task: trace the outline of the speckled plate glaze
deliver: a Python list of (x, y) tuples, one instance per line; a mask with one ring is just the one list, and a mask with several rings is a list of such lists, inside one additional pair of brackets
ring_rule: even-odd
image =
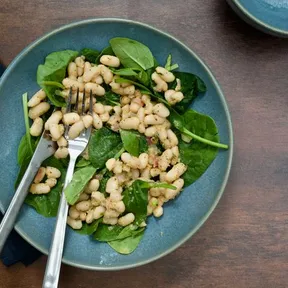
[[(16, 155), (19, 141), (24, 132), (24, 127), (21, 98), (22, 93), (28, 91), (30, 95), (39, 89), (36, 82), (36, 74), (37, 66), (44, 61), (45, 56), (51, 52), (66, 49), (79, 50), (86, 47), (101, 49), (107, 45), (110, 38), (118, 36), (133, 38), (146, 44), (160, 63), (164, 63), (168, 54), (172, 53), (174, 62), (179, 64), (181, 71), (188, 71), (199, 75), (206, 83), (208, 90), (205, 96), (195, 102), (193, 107), (198, 111), (208, 114), (214, 118), (219, 128), (220, 138), (223, 143), (228, 143), (231, 148), (227, 151), (220, 151), (217, 157), (207, 171), (196, 183), (185, 189), (178, 198), (165, 206), (164, 216), (159, 219), (149, 218), (148, 227), (140, 244), (133, 254), (125, 256), (117, 253), (105, 243), (99, 243), (86, 236), (79, 235), (68, 228), (67, 233), (63, 259), (64, 263), (83, 268), (97, 270), (116, 270), (134, 267), (148, 263), (168, 254), (178, 247), (191, 237), (202, 225), (215, 208), (224, 190), (230, 170), (233, 150), (233, 139), (231, 119), (225, 99), (217, 82), (211, 72), (198, 56), (186, 46), (173, 37), (145, 24), (127, 20), (113, 19), (91, 19), (67, 25), (57, 29), (37, 40), (21, 52), (9, 66), (3, 75), (0, 82), (0, 119), (1, 123), (0, 136), (0, 149), (1, 153), (0, 164), (1, 169), (0, 178), (0, 207), (3, 212), (8, 206), (14, 192), (14, 182), (18, 171)], [(55, 218), (46, 218), (39, 215), (31, 207), (24, 205), (21, 211), (15, 228), (22, 237), (42, 252), (47, 254), (55, 224)]]
[(227, 0), (227, 1), (236, 13), (244, 20), (249, 24), (262, 31), (268, 33), (272, 35), (281, 37), (288, 38), (288, 0)]

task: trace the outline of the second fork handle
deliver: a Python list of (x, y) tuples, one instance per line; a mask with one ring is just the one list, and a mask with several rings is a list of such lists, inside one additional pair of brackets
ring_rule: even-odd
[(68, 167), (64, 186), (59, 205), (56, 222), (55, 228), (50, 249), (47, 262), (42, 288), (57, 288), (58, 284), (61, 266), (64, 244), (65, 237), (67, 216), (68, 210), (68, 204), (65, 197), (64, 190), (72, 179), (76, 160), (76, 158), (70, 158), (69, 166)]

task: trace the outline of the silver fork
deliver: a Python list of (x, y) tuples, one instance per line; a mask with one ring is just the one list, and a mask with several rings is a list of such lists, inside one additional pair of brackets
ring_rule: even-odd
[[(61, 263), (64, 245), (66, 227), (66, 223), (68, 211), (68, 204), (66, 200), (64, 192), (62, 194), (59, 205), (55, 228), (48, 257), (44, 278), (43, 283), (43, 288), (54, 288), (58, 287), (59, 275), (60, 275)], [(68, 134), (69, 128), (70, 127), (66, 126), (64, 135), (68, 143), (68, 149), (70, 157), (70, 161), (68, 167), (64, 185), (63, 189), (64, 190), (72, 179), (75, 165), (77, 159), (79, 155), (83, 152), (87, 145), (90, 137), (91, 131), (91, 127), (83, 131), (77, 138), (73, 139), (69, 139)], [(77, 90), (76, 103), (75, 102), (76, 111), (82, 110), (81, 114), (84, 115), (85, 113), (85, 90), (83, 94), (82, 105), (82, 109), (78, 109), (79, 95), (79, 90)], [(71, 112), (71, 107), (72, 89), (70, 89), (68, 104), (66, 109), (66, 113)], [(89, 111), (92, 115), (92, 91), (90, 91), (90, 104)]]

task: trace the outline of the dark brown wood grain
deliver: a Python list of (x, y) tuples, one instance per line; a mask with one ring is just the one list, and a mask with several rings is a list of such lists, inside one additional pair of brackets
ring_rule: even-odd
[[(58, 1), (30, 0), (22, 1), (0, 0), (0, 60), (6, 65), (29, 43), (47, 31), (75, 20), (96, 17), (117, 17), (133, 19), (149, 23), (174, 35), (198, 53), (210, 67), (221, 84), (229, 105), (234, 125), (235, 141), (235, 152), (232, 172), (224, 195), (214, 213), (198, 233), (184, 245), (171, 254), (151, 264), (131, 270), (116, 272), (99, 272), (87, 271), (63, 265), (59, 287), (106, 287), (121, 288), (134, 287), (149, 288), (227, 287), (244, 288), (288, 287), (288, 125), (288, 40), (274, 38), (257, 31), (244, 23), (231, 11), (224, 0), (180, 0), (176, 1), (132, 0), (95, 1), (91, 0), (66, 0)], [(0, 288), (21, 287), (41, 287), (46, 260), (45, 256), (27, 268), (20, 264), (7, 268), (0, 264)]]

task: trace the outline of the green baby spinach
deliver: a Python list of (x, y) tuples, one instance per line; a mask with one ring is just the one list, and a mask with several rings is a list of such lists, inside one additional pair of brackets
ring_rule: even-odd
[(92, 63), (96, 63), (96, 61), (98, 57), (100, 54), (100, 52), (94, 49), (87, 48), (83, 48), (80, 52), (79, 55), (81, 55), (85, 56), (85, 61), (88, 61)]
[(134, 156), (138, 157), (140, 154), (141, 153), (145, 152), (148, 150), (148, 146), (147, 142), (146, 137), (139, 133), (134, 131), (126, 130), (120, 130), (121, 139), (123, 143), (124, 149), (129, 153)]
[(137, 41), (127, 38), (123, 38), (118, 37), (110, 39), (110, 44), (114, 53), (119, 59), (122, 65), (126, 68), (133, 68), (142, 70), (146, 70), (154, 66), (154, 58), (149, 48), (143, 44)]
[[(217, 155), (219, 149), (201, 142), (192, 140), (190, 143), (186, 143), (180, 138), (179, 144), (180, 158), (182, 163), (186, 164), (188, 169), (182, 177), (184, 180), (186, 186), (188, 186), (197, 180), (206, 171)], [(184, 115), (184, 120), (186, 124), (188, 129), (194, 133), (204, 138), (214, 142), (219, 142), (219, 138), (217, 126), (212, 118), (206, 115), (198, 113), (192, 110), (188, 110)]]
[(91, 163), (90, 161), (85, 159), (86, 158), (80, 157), (79, 157), (77, 161), (75, 166), (76, 168), (80, 168), (85, 167), (91, 164)]
[(139, 74), (135, 71), (139, 71), (139, 69), (129, 68), (125, 68), (117, 69), (110, 67), (110, 69), (113, 73), (113, 74), (121, 76), (136, 76)]
[[(183, 114), (189, 107), (198, 94), (206, 92), (206, 87), (204, 82), (197, 76), (193, 74), (184, 72), (173, 72), (174, 76), (180, 80), (181, 84), (181, 90), (180, 90), (183, 94), (184, 95), (184, 99), (180, 102), (176, 104), (173, 108), (180, 113)], [(171, 89), (175, 89), (175, 88), (177, 84), (176, 79), (170, 86)]]
[(97, 231), (99, 225), (102, 221), (102, 218), (95, 220), (90, 224), (87, 224), (85, 221), (82, 225), (82, 228), (80, 229), (73, 230), (80, 234), (83, 235), (91, 235), (96, 231)]
[(177, 69), (179, 67), (178, 64), (172, 64), (172, 56), (173, 55), (169, 54), (166, 60), (166, 62), (165, 66), (164, 66), (166, 70), (171, 71)]
[(83, 190), (89, 181), (93, 176), (95, 173), (97, 169), (91, 165), (89, 165), (82, 168), (79, 168), (73, 175), (73, 177), (71, 181), (67, 186), (64, 191), (66, 198), (67, 202), (71, 205), (74, 205), (78, 199)]
[[(54, 52), (48, 55), (45, 59), (45, 63), (38, 66), (37, 73), (37, 82), (46, 93), (49, 99), (54, 106), (59, 107), (65, 106), (65, 100), (59, 96), (55, 95), (55, 91), (59, 87), (55, 86), (55, 82), (60, 83), (59, 88), (62, 81), (66, 75), (66, 69), (69, 63), (75, 59), (78, 55), (78, 51), (66, 50), (60, 51)], [(49, 85), (52, 81), (53, 85)]]
[(107, 160), (113, 157), (122, 149), (123, 145), (119, 134), (112, 131), (104, 127), (95, 131), (90, 138), (89, 144), (88, 145), (89, 159), (94, 167), (97, 169), (100, 169), (104, 167)]
[(100, 103), (102, 103), (104, 105), (109, 105), (116, 106), (120, 105), (120, 96), (117, 94), (111, 91), (106, 91), (104, 96), (100, 97), (97, 98), (97, 102)]
[(109, 226), (104, 224), (100, 224), (93, 237), (96, 241), (106, 242), (117, 252), (123, 254), (130, 254), (135, 250), (143, 236), (145, 228), (141, 228), (136, 225), (132, 224), (125, 227), (122, 227), (118, 225), (113, 226)]
[(132, 235), (128, 237), (121, 240), (116, 240), (107, 242), (111, 248), (112, 248), (118, 253), (126, 255), (131, 253), (136, 249), (140, 242), (144, 234), (144, 228), (142, 231), (136, 232)]
[(40, 214), (46, 217), (55, 217), (57, 214), (60, 199), (62, 192), (66, 174), (66, 167), (63, 166), (61, 162), (53, 156), (52, 156), (43, 161), (42, 166), (44, 167), (49, 166), (54, 167), (60, 170), (61, 173), (61, 177), (57, 179), (57, 184), (51, 190), (48, 194), (38, 195), (29, 193), (25, 200), (25, 203), (31, 206)]

